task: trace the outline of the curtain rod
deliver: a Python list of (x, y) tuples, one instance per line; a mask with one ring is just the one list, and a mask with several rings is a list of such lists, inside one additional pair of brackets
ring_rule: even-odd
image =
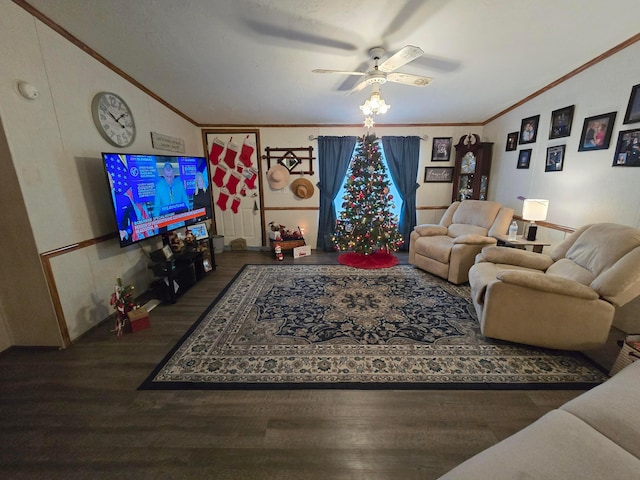
[[(425, 135), (419, 137), (421, 141), (427, 141), (429, 138), (429, 136), (425, 134)], [(309, 135), (308, 140), (311, 141), (317, 140), (319, 137), (317, 136)]]

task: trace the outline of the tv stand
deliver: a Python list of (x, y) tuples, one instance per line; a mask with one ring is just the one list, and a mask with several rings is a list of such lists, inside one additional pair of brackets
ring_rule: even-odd
[(151, 285), (151, 289), (155, 297), (165, 302), (175, 303), (179, 297), (200, 280), (210, 271), (215, 270), (215, 256), (211, 237), (197, 242), (191, 248), (187, 247), (178, 253), (174, 253), (171, 259), (150, 262), (149, 268), (153, 271), (155, 277)]

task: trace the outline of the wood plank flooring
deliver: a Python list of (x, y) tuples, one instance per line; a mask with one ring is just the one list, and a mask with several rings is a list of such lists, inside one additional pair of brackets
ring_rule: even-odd
[[(183, 295), (175, 305), (160, 305), (151, 312), (151, 328), (116, 339), (110, 322), (103, 323), (65, 350), (11, 349), (0, 354), (0, 477), (10, 479), (310, 479), (425, 480), (437, 478), (460, 462), (526, 426), (550, 410), (578, 395), (580, 391), (375, 391), (344, 390), (234, 391), (136, 391), (139, 385), (245, 263), (278, 263), (270, 252), (225, 252), (217, 256), (217, 269)], [(337, 255), (314, 252), (311, 256), (293, 260), (288, 252), (285, 263), (334, 263)], [(406, 253), (400, 259), (406, 264)]]

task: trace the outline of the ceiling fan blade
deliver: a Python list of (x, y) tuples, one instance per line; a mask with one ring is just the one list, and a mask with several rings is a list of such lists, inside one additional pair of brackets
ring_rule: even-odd
[(362, 81), (351, 90), (347, 93), (347, 95), (351, 95), (358, 92), (362, 90), (368, 85), (366, 81)]
[(319, 69), (315, 69), (311, 71), (314, 73), (335, 73), (349, 75), (356, 75), (363, 76), (367, 74), (364, 72), (345, 71), (335, 70)]
[(391, 72), (423, 55), (424, 51), (420, 48), (412, 45), (407, 45), (385, 61), (379, 66), (379, 70), (386, 72)]
[(427, 77), (409, 74), (397, 72), (387, 74), (387, 81), (409, 85), (414, 86), (423, 87), (428, 85), (434, 79)]

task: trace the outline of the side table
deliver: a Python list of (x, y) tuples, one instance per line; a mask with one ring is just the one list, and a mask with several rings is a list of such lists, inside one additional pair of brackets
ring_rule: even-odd
[(542, 253), (543, 247), (551, 245), (550, 243), (537, 240), (531, 241), (527, 240), (521, 236), (517, 236), (515, 240), (508, 240), (508, 235), (494, 235), (492, 236), (498, 240), (498, 245), (514, 248), (522, 249), (526, 249), (527, 246), (531, 246), (533, 251), (537, 253)]

